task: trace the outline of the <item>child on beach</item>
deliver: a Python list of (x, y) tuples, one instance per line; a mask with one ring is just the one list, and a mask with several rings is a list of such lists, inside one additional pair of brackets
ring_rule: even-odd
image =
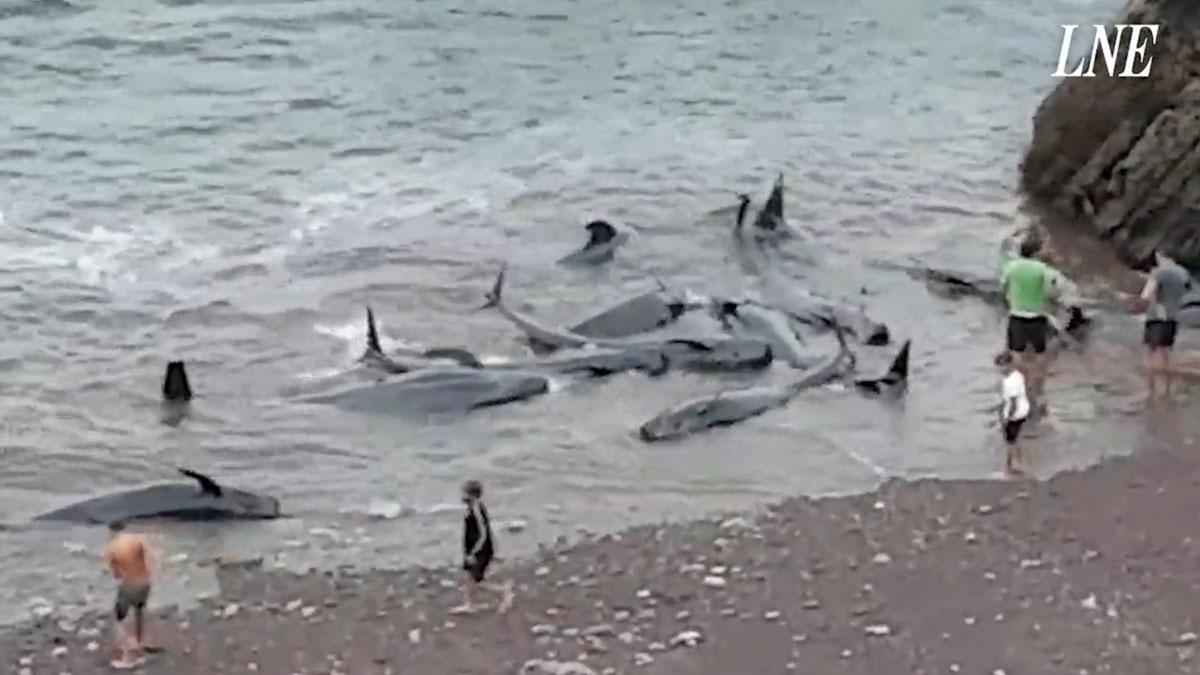
[(511, 583), (504, 586), (495, 586), (482, 583), (495, 551), (494, 539), (487, 510), (482, 501), (482, 484), (476, 480), (469, 480), (463, 485), (462, 499), (467, 508), (464, 517), (463, 546), (463, 567), (468, 576), (464, 604), (449, 611), (453, 614), (467, 614), (475, 611), (474, 600), (476, 588), (482, 586), (488, 590), (502, 595), (502, 600), (497, 610), (500, 614), (506, 611), (513, 601), (513, 591)]
[(1015, 361), (1010, 355), (998, 359), (1005, 375), (1002, 382), (1001, 424), (1007, 448), (1006, 455), (1006, 469), (1010, 475), (1020, 474), (1024, 470), (1019, 466), (1026, 463), (1018, 441), (1022, 427), (1030, 411), (1030, 404), (1026, 393), (1025, 378), (1016, 366)]

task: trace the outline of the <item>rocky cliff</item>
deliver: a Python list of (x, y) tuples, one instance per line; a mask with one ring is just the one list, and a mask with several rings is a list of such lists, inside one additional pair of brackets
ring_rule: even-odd
[[(1021, 167), (1023, 187), (1035, 202), (1073, 215), (1107, 239), (1129, 260), (1142, 260), (1157, 246), (1187, 263), (1200, 264), (1200, 0), (1131, 0), (1110, 24), (1161, 24), (1158, 39), (1145, 53), (1154, 57), (1149, 78), (1111, 78), (1098, 67), (1093, 78), (1065, 78), (1043, 102), (1034, 116), (1032, 142)], [(1092, 39), (1086, 25), (1077, 30), (1076, 41)], [(1127, 45), (1121, 46), (1118, 63), (1124, 66)]]

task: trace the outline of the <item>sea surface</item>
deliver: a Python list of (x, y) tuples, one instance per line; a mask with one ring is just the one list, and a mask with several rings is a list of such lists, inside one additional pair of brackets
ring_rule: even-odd
[[(0, 622), (22, 621), (43, 606), (65, 614), (110, 603), (111, 583), (95, 556), (104, 528), (29, 524), (31, 516), (88, 497), (175, 478), (174, 466), (198, 469), (225, 483), (277, 495), (292, 518), (264, 523), (148, 526), (164, 550), (165, 574), (155, 604), (183, 603), (216, 587), (207, 560), (257, 557), (295, 569), (455, 564), (459, 545), (458, 484), (468, 476), (482, 479), (504, 557), (558, 537), (756, 506), (786, 495), (861, 492), (890, 477), (993, 477), (1002, 462), (993, 356), (1001, 343), (1001, 319), (981, 303), (947, 301), (877, 262), (917, 262), (989, 272), (1001, 237), (1027, 221), (1016, 187), (1036, 105), (1053, 86), (1063, 23), (1093, 24), (1114, 18), (1120, 1), (852, 0), (596, 3), (561, 0), (498, 1), (4, 0), (0, 5), (0, 524)], [(800, 234), (777, 264), (797, 287), (861, 303), (913, 346), (911, 390), (901, 405), (868, 400), (837, 386), (807, 392), (789, 406), (740, 425), (669, 444), (644, 445), (634, 432), (652, 414), (694, 395), (792, 377), (785, 365), (751, 376), (625, 374), (591, 381), (563, 379), (544, 397), (429, 423), (360, 415), (295, 400), (327, 379), (355, 371), (365, 342), (364, 305), (373, 306), (388, 347), (464, 346), (495, 360), (524, 355), (518, 332), (495, 311), (477, 311), (501, 263), (508, 263), (507, 299), (550, 323), (570, 323), (662, 282), (698, 295), (753, 295), (755, 282), (735, 261), (729, 232), (739, 191), (761, 201), (778, 173), (785, 174), (787, 218)], [(1065, 359), (1054, 417), (1032, 441), (1039, 476), (1125, 453), (1139, 428), (1125, 413), (1138, 380), (1096, 387), (1088, 367), (1115, 367), (1136, 353), (1118, 350), (1087, 363)], [(633, 233), (611, 264), (570, 270), (553, 262), (584, 242), (583, 223), (607, 218)], [(165, 363), (185, 358), (196, 395), (191, 416), (176, 427), (161, 423), (158, 402)], [(862, 368), (882, 370), (896, 345), (863, 356)]]

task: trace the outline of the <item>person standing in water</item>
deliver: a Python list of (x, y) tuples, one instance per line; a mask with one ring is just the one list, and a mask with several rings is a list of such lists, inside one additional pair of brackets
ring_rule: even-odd
[(1017, 257), (1003, 264), (1001, 274), (1001, 285), (1008, 311), (1007, 334), (1006, 338), (1009, 355), (1015, 359), (1014, 365), (1021, 370), (1027, 382), (1030, 396), (1043, 412), (1046, 407), (1042, 397), (1046, 375), (1046, 353), (1050, 330), (1047, 308), (1049, 297), (1055, 289), (1055, 280), (1061, 276), (1049, 265), (1035, 258), (1041, 247), (1040, 237), (1028, 234), (1020, 244)]
[(501, 594), (503, 598), (497, 611), (501, 613), (505, 612), (513, 601), (513, 591), (511, 583), (505, 586), (495, 586), (484, 584), (485, 575), (495, 553), (494, 539), (487, 510), (482, 501), (482, 484), (476, 480), (469, 480), (463, 485), (462, 499), (467, 508), (464, 517), (463, 542), (463, 568), (467, 573), (468, 578), (464, 604), (449, 611), (453, 614), (467, 614), (475, 611), (474, 601), (476, 588), (482, 586), (493, 592)]
[(1006, 445), (1006, 470), (1011, 476), (1023, 473), (1027, 463), (1019, 442), (1022, 427), (1030, 411), (1030, 406), (1026, 393), (1025, 379), (1016, 367), (1012, 356), (1006, 356), (999, 361), (1004, 373), (1001, 389), (1001, 424)]
[(1190, 273), (1166, 255), (1154, 250), (1151, 256), (1152, 268), (1140, 295), (1121, 294), (1131, 312), (1144, 312), (1143, 342), (1146, 348), (1145, 359), (1146, 378), (1149, 397), (1153, 398), (1157, 395), (1156, 376), (1161, 376), (1164, 384), (1164, 396), (1170, 396), (1172, 377), (1171, 355), (1177, 334), (1177, 315), (1185, 295), (1192, 287)]
[[(151, 573), (156, 557), (143, 536), (125, 531), (125, 523), (118, 521), (109, 525), (110, 538), (102, 553), (104, 561), (118, 583), (114, 612), (116, 620), (116, 638), (121, 657), (110, 664), (117, 668), (133, 668), (141, 662), (136, 658), (144, 651), (155, 651), (144, 644), (144, 613), (151, 587)], [(133, 641), (122, 626), (131, 609), (134, 620)]]

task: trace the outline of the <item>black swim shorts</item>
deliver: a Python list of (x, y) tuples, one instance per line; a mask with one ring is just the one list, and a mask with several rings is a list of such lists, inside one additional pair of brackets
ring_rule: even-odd
[(1022, 420), (1016, 420), (1008, 421), (1003, 424), (1003, 430), (1005, 439), (1008, 444), (1016, 443), (1025, 420), (1021, 419)]
[(1027, 317), (1010, 316), (1007, 329), (1007, 342), (1009, 350), (1016, 353), (1023, 353), (1031, 346), (1037, 355), (1046, 352), (1047, 340), (1050, 326), (1046, 317), (1027, 318)]
[(482, 582), (485, 577), (486, 571), (491, 561), (491, 555), (485, 553), (481, 552), (465, 560), (463, 566), (464, 570), (470, 573), (472, 579), (477, 583)]
[(1151, 349), (1164, 348), (1170, 348), (1174, 346), (1177, 332), (1177, 322), (1172, 320), (1151, 320), (1145, 322), (1143, 340), (1144, 344)]

